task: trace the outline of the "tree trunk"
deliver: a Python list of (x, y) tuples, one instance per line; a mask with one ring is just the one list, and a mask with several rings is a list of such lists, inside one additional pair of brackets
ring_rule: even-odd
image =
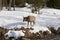
[(4, 0), (2, 0), (2, 4), (1, 11), (3, 8), (4, 4)]
[(13, 9), (15, 12), (15, 0), (13, 0), (13, 6), (14, 4)]
[(8, 11), (9, 9), (11, 12), (11, 8), (12, 0), (10, 0), (9, 3)]
[(0, 10), (2, 10), (2, 0), (0, 0)]
[(6, 8), (6, 10), (8, 6), (7, 1), (8, 0), (5, 1)]

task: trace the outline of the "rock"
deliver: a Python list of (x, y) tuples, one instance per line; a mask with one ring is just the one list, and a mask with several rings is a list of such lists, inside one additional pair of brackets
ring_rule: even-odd
[(54, 29), (54, 27), (49, 27), (51, 28), (47, 28), (51, 31), (52, 36), (53, 35), (57, 34), (57, 30)]
[(31, 30), (33, 30), (35, 29), (30, 27)]
[(25, 28), (23, 27), (21, 27), (21, 30), (25, 30)]
[(27, 38), (26, 38), (22, 38), (22, 40), (31, 40)]
[(58, 28), (57, 33), (60, 34), (60, 28)]

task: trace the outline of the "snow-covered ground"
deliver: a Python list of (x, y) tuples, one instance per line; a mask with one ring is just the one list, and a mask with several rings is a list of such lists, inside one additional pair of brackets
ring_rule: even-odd
[(23, 22), (23, 17), (26, 16), (31, 15), (32, 17), (32, 15), (36, 17), (36, 25), (35, 23), (34, 28), (36, 30), (30, 31), (32, 32), (36, 32), (40, 30), (44, 31), (49, 29), (47, 28), (48, 26), (51, 27), (55, 27), (57, 29), (59, 26), (60, 28), (60, 10), (56, 9), (48, 8), (44, 8), (40, 10), (42, 14), (35, 14), (31, 13), (31, 9), (29, 9), (25, 7), (23, 8), (16, 8), (16, 11), (7, 11), (4, 7), (2, 11), (0, 11), (0, 27), (8, 28), (8, 29), (16, 27), (20, 27), (19, 28), (22, 26), (27, 27), (27, 22)]

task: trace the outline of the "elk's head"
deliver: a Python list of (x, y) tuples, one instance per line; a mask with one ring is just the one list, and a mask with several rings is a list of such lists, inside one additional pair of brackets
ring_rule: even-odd
[(27, 21), (27, 17), (23, 17), (23, 22), (26, 21)]

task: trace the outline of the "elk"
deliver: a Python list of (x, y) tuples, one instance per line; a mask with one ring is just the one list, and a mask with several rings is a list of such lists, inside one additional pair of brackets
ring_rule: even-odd
[[(35, 24), (35, 17), (33, 16), (26, 16), (28, 17), (23, 17), (23, 22), (26, 21), (28, 22), (28, 26), (30, 22), (31, 27), (32, 26)], [(32, 25), (32, 23), (33, 23), (33, 24)]]

